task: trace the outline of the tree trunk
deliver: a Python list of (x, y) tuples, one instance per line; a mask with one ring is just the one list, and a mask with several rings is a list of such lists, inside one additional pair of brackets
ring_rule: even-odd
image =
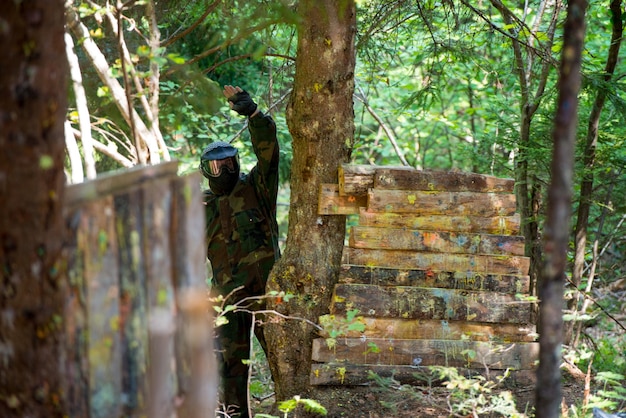
[[(589, 119), (583, 159), (584, 165), (581, 187), (574, 238), (575, 251), (572, 275), (572, 282), (577, 287), (581, 285), (584, 268), (587, 238), (588, 221), (592, 199), (594, 176), (595, 155), (597, 143), (599, 121), (608, 92), (607, 86), (603, 86), (597, 93)], [(622, 40), (623, 28), (621, 14), (622, 0), (612, 0), (610, 6), (612, 18), (612, 34), (610, 47), (605, 68), (604, 82), (608, 84), (614, 73)], [(571, 321), (566, 324), (565, 331), (565, 341), (569, 343), (573, 338), (572, 332), (575, 323)], [(576, 294), (568, 303), (568, 309), (573, 312), (578, 309), (579, 298)]]
[(584, 20), (586, 8), (586, 0), (571, 0), (568, 4), (568, 11), (564, 29), (564, 41), (559, 82), (559, 95), (553, 134), (554, 145), (551, 170), (552, 177), (548, 192), (548, 205), (547, 218), (544, 230), (544, 240), (545, 258), (539, 295), (540, 299), (540, 361), (537, 373), (536, 402), (536, 418), (559, 418), (561, 399), (561, 384), (560, 377), (561, 349), (563, 330), (562, 308), (569, 235), (569, 224), (571, 208), (572, 178), (577, 122), (577, 98), (581, 80), (580, 67), (585, 28)]
[[(284, 255), (276, 265), (268, 283), (268, 290), (284, 291), (296, 295), (286, 304), (276, 300), (269, 301), (268, 307), (283, 314), (307, 319), (316, 323), (319, 316), (327, 312), (333, 287), (337, 280), (345, 234), (345, 216), (321, 216), (316, 212), (321, 183), (336, 183), (339, 164), (349, 161), (352, 148), (354, 129), (353, 95), (354, 87), (356, 10), (354, 0), (304, 0), (299, 2), (298, 11), (302, 19), (298, 28), (298, 44), (294, 85), (287, 111), (287, 120), (293, 140), (293, 161), (291, 170), (291, 199), (288, 234)], [(269, 316), (266, 331), (269, 353), (268, 358), (275, 382), (277, 401), (308, 393), (312, 343), (316, 330), (309, 324), (298, 319), (279, 320)]]
[(67, 105), (66, 79), (68, 72), (64, 40), (64, 0), (31, 0), (26, 2), (0, 1), (0, 42), (3, 46), (3, 60), (0, 75), (0, 203), (0, 270), (2, 278), (0, 298), (2, 321), (0, 328), (0, 417), (67, 417), (62, 388), (64, 277), (61, 260), (63, 230), (62, 205), (65, 179), (63, 170), (64, 152), (64, 122)]

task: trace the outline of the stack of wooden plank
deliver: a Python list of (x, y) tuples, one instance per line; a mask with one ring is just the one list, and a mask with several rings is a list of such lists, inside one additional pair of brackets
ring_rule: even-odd
[[(315, 385), (366, 384), (370, 371), (410, 382), (424, 366), (437, 365), (455, 367), (469, 371), (504, 370), (531, 370), (539, 352), (531, 322), (530, 305), (522, 298), (529, 293), (529, 258), (524, 256), (524, 238), (519, 235), (520, 219), (516, 209), (513, 180), (471, 173), (424, 171), (401, 167), (344, 165), (339, 168), (339, 185), (326, 184), (321, 187), (319, 198), (319, 214), (359, 215), (357, 224), (350, 227), (348, 243), (344, 248), (342, 269), (330, 307), (330, 321), (347, 331), (337, 339), (319, 338), (314, 340), (312, 360), (311, 383)], [(365, 327), (352, 326), (354, 321), (360, 321)]]

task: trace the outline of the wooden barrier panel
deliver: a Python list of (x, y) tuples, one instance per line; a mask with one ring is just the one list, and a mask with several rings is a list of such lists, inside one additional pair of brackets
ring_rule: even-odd
[(332, 347), (328, 347), (326, 340), (320, 338), (313, 341), (312, 360), (319, 362), (327, 363), (334, 362), (346, 362), (352, 364), (374, 364), (416, 366), (438, 366), (499, 369), (528, 369), (532, 367), (538, 353), (538, 343), (502, 343), (453, 340), (419, 339), (341, 338), (334, 341)]
[(366, 226), (386, 228), (405, 228), (421, 230), (475, 233), (482, 232), (491, 234), (510, 235), (517, 235), (520, 231), (520, 218), (518, 213), (511, 216), (499, 216), (489, 217), (467, 216), (427, 215), (422, 216), (418, 215), (402, 213), (402, 214), (391, 213), (369, 212), (363, 206), (359, 210), (359, 225)]
[[(71, 296), (66, 308), (66, 330), (71, 349), (66, 359), (68, 373), (71, 377), (68, 391), (72, 416), (91, 417), (143, 417), (158, 404), (159, 416), (171, 416), (186, 409), (185, 396), (191, 392), (190, 349), (183, 333), (178, 295), (185, 292), (194, 291), (206, 294), (206, 273), (204, 234), (204, 219), (199, 176), (178, 177), (176, 161), (153, 166), (141, 167), (104, 175), (92, 181), (67, 187), (65, 213), (68, 226), (66, 244)], [(177, 326), (169, 336), (165, 333), (151, 335), (151, 320), (156, 331), (168, 328), (156, 322), (160, 316), (172, 319)], [(149, 375), (160, 376), (158, 385), (150, 383)], [(158, 342), (159, 347), (150, 347), (150, 340)], [(213, 325), (207, 320), (209, 330)]]
[(481, 274), (493, 274), (526, 275), (531, 261), (528, 257), (504, 255), (457, 254), (418, 252), (397, 250), (362, 249), (358, 248), (344, 247), (343, 258), (343, 263), (370, 266), (386, 267), (404, 269), (417, 269), (450, 270), (460, 272), (473, 272)]
[(349, 245), (354, 248), (374, 249), (407, 250), (425, 252), (498, 255), (504, 255), (508, 254), (524, 256), (524, 238), (520, 236), (515, 236), (469, 233), (459, 233), (443, 231), (430, 231), (414, 230), (403, 228), (380, 228), (361, 226), (352, 226), (350, 232)]
[(366, 194), (369, 188), (387, 189), (432, 191), (433, 190), (513, 193), (514, 180), (479, 174), (459, 172), (441, 171), (425, 171), (403, 166), (383, 166), (342, 164), (338, 170), (338, 178), (339, 194), (342, 196)]
[(419, 215), (473, 216), (482, 217), (488, 217), (513, 216), (516, 210), (516, 203), (514, 194), (466, 192), (430, 191), (397, 190), (377, 189), (369, 189), (368, 194), (367, 207), (369, 211), (378, 212), (409, 213)]
[(478, 292), (453, 289), (433, 288), (424, 288), (409, 286), (384, 286), (353, 284), (337, 284), (335, 289), (330, 308), (331, 314), (345, 314), (348, 310), (357, 309), (363, 316), (411, 319), (461, 320), (481, 322), (500, 323), (528, 323), (530, 319), (530, 310), (527, 303), (517, 300), (515, 296), (492, 292)]
[(525, 242), (520, 233), (520, 218), (517, 214), (513, 180), (471, 173), (422, 171), (406, 167), (382, 167), (343, 164), (339, 169), (339, 185), (324, 185), (320, 192), (319, 215), (358, 214), (358, 224), (350, 226), (348, 241), (343, 250), (342, 265), (329, 310), (330, 314), (319, 320), (329, 328), (314, 342), (310, 380), (313, 385), (368, 384), (372, 372), (402, 378), (414, 384), (416, 372), (427, 374), (425, 366), (451, 366), (474, 373), (491, 369), (532, 370), (538, 353), (535, 328), (530, 322), (530, 303), (524, 298), (529, 292), (529, 258), (525, 256)]
[(503, 293), (516, 294), (528, 293), (529, 287), (529, 276), (520, 276), (501, 274), (483, 274), (473, 271), (460, 272), (450, 271), (441, 271), (429, 269), (404, 269), (400, 268), (367, 266), (343, 264), (340, 271), (339, 283), (354, 284), (367, 284), (385, 286), (408, 286), (470, 290), (490, 291)]
[[(530, 324), (504, 323), (484, 323), (472, 321), (435, 320), (427, 319), (377, 318), (378, 317), (359, 316), (356, 321), (364, 325), (364, 331), (347, 330), (341, 338), (368, 338), (440, 340), (490, 341), (503, 343), (518, 342), (532, 342), (536, 340), (535, 326)], [(329, 315), (324, 322), (331, 321), (341, 324), (348, 323), (347, 316), (339, 314)]]

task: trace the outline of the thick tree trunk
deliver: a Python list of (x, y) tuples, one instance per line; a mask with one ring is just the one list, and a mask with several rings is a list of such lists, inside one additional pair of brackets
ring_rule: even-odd
[[(603, 87), (599, 91), (595, 99), (589, 119), (583, 159), (584, 165), (584, 172), (582, 178), (576, 225), (574, 235), (575, 254), (572, 275), (572, 282), (577, 287), (581, 285), (584, 268), (587, 242), (588, 221), (591, 207), (594, 178), (595, 155), (597, 143), (599, 121), (608, 93), (607, 87)], [(612, 17), (612, 34), (610, 47), (605, 68), (604, 82), (609, 82), (614, 73), (622, 40), (623, 26), (621, 15), (622, 0), (612, 0), (610, 6)], [(578, 337), (572, 334), (574, 327), (574, 322), (567, 322), (565, 329), (565, 341), (570, 342)], [(577, 295), (568, 302), (568, 309), (575, 312), (581, 299)], [(580, 332), (580, 322), (576, 329)]]
[[(354, 0), (305, 0), (299, 2), (299, 13), (302, 18), (298, 31), (298, 46), (294, 86), (287, 112), (288, 125), (293, 139), (293, 158), (291, 180), (291, 200), (288, 235), (285, 252), (273, 271), (268, 284), (268, 290), (284, 291), (296, 295), (286, 303), (270, 300), (269, 307), (286, 315), (304, 318), (314, 322), (328, 310), (332, 290), (338, 276), (345, 233), (345, 220), (343, 216), (321, 216), (316, 212), (321, 183), (336, 183), (339, 164), (348, 161), (351, 152), (354, 132), (353, 94), (354, 86), (356, 10)], [(312, 344), (315, 328), (300, 319), (278, 320), (270, 316), (266, 330), (269, 353), (268, 357), (275, 383), (277, 399), (282, 400), (298, 395), (303, 395), (308, 391)]]
[(65, 179), (63, 170), (64, 148), (64, 122), (66, 110), (66, 80), (68, 71), (64, 43), (64, 0), (0, 1), (0, 43), (3, 47), (2, 69), (0, 73), (0, 243), (0, 273), (1, 277), (0, 308), (2, 319), (0, 331), (0, 417), (56, 417), (67, 416), (63, 399), (61, 366), (62, 362), (64, 285), (61, 252), (63, 233), (62, 203)]
[(569, 226), (571, 207), (572, 183), (577, 122), (577, 98), (581, 80), (580, 69), (585, 27), (586, 0), (571, 0), (568, 4), (568, 12), (564, 30), (564, 42), (560, 72), (560, 87), (553, 134), (554, 146), (551, 170), (552, 177), (548, 192), (548, 208), (545, 229), (545, 258), (539, 295), (540, 299), (540, 362), (537, 372), (536, 403), (536, 418), (559, 418), (561, 399), (561, 384), (560, 377), (561, 349), (563, 330), (562, 307), (569, 238)]

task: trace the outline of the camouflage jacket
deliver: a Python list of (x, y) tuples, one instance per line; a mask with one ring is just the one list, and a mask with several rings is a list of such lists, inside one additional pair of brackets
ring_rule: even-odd
[(209, 190), (205, 191), (206, 217), (206, 235), (207, 256), (211, 263), (213, 274), (213, 285), (217, 291), (225, 296), (236, 287), (245, 286), (244, 290), (237, 292), (235, 298), (240, 299), (247, 296), (264, 294), (268, 275), (275, 261), (279, 258), (278, 237), (278, 230), (276, 218), (276, 207), (278, 184), (279, 150), (275, 124), (271, 116), (260, 113), (249, 120), (249, 128), (253, 149), (258, 161), (249, 174), (242, 174), (230, 195), (215, 195)]

